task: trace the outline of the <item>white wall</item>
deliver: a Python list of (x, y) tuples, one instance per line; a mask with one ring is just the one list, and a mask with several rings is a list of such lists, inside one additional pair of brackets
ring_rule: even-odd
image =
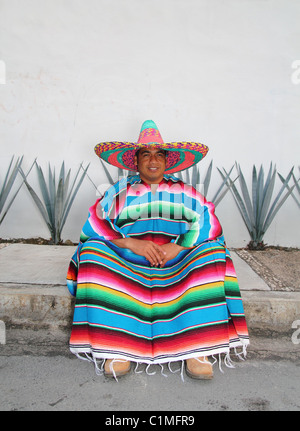
[[(212, 158), (215, 166), (212, 188), (216, 188), (220, 180), (216, 167), (230, 167), (236, 160), (240, 163), (250, 182), (252, 163), (263, 164), (267, 171), (271, 160), (285, 176), (291, 167), (300, 165), (299, 137), (300, 127), (300, 73), (292, 67), (300, 57), (300, 0), (295, 0), (0, 0), (0, 58), (6, 69), (6, 83), (0, 86), (0, 181), (12, 155), (24, 155), (24, 168), (29, 167), (34, 158), (46, 169), (48, 162), (59, 168), (62, 161), (75, 172), (82, 160), (85, 165), (90, 162), (89, 175), (97, 185), (106, 178), (93, 151), (94, 144), (106, 140), (137, 140), (142, 121), (153, 118), (165, 140), (197, 140), (210, 146), (210, 153), (202, 163), (204, 173)], [(22, 189), (0, 228), (0, 238), (14, 237), (49, 236), (47, 231), (26, 189)], [(289, 199), (279, 213), (264, 239), (270, 244), (300, 247), (299, 210), (293, 200)], [(217, 209), (230, 247), (248, 244), (249, 237), (232, 199), (229, 193)], [(72, 209), (62, 237), (77, 240), (89, 206), (96, 200), (95, 189), (87, 178)], [(37, 174), (33, 171), (28, 178), (35, 184)]]

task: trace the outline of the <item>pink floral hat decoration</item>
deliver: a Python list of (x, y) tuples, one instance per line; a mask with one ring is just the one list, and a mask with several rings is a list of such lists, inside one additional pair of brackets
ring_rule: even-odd
[(202, 160), (206, 155), (209, 149), (206, 145), (194, 142), (174, 142), (166, 143), (164, 142), (156, 125), (152, 120), (148, 120), (143, 123), (137, 143), (113, 141), (114, 142), (104, 142), (100, 143), (95, 146), (95, 153), (108, 163), (122, 169), (136, 171), (136, 166), (134, 162), (134, 158), (136, 151), (142, 147), (160, 148), (167, 151), (166, 167), (165, 172), (169, 174), (187, 169)]

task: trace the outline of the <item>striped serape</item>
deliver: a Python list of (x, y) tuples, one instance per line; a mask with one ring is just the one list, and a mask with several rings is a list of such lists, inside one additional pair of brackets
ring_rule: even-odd
[[(115, 184), (89, 209), (89, 216), (83, 228), (78, 247), (70, 263), (67, 280), (69, 290), (76, 298), (70, 344), (71, 351), (76, 354), (86, 353), (91, 359), (119, 358), (146, 364), (171, 362), (194, 357), (209, 356), (220, 353), (229, 354), (230, 348), (247, 346), (249, 339), (240, 292), (230, 254), (226, 247), (220, 224), (214, 212), (214, 204), (207, 202), (199, 192), (172, 176), (165, 176), (155, 193), (137, 176), (122, 179)], [(129, 236), (153, 241), (161, 245), (171, 241), (188, 248), (182, 251), (162, 268), (151, 267), (145, 258), (113, 244), (112, 240)]]

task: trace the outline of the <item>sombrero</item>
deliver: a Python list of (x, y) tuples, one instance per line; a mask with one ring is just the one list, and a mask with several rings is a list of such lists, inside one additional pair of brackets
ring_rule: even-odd
[(166, 150), (167, 154), (166, 166), (165, 173), (170, 173), (177, 172), (188, 168), (194, 165), (203, 159), (209, 150), (207, 146), (200, 143), (192, 142), (172, 142), (168, 143), (164, 142), (156, 125), (152, 120), (148, 120), (143, 123), (137, 143), (127, 142), (104, 142), (100, 143), (95, 146), (95, 153), (108, 163), (122, 169), (136, 171), (136, 166), (134, 162), (134, 157), (136, 152), (139, 148), (149, 146)]

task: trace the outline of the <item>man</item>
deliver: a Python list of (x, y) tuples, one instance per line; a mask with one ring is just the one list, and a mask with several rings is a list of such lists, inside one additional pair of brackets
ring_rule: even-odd
[[(95, 148), (96, 154), (115, 166), (138, 170), (138, 175), (122, 179), (108, 189), (103, 198), (90, 208), (89, 217), (83, 228), (78, 248), (71, 261), (67, 278), (70, 292), (77, 295), (70, 344), (71, 351), (79, 356), (84, 353), (87, 359), (93, 360), (98, 373), (116, 377), (126, 374), (130, 369), (131, 363), (160, 364), (185, 361), (187, 375), (199, 379), (210, 379), (213, 375), (212, 365), (207, 357), (224, 353), (228, 360), (230, 348), (242, 347), (244, 352), (249, 340), (242, 303), (233, 265), (223, 237), (221, 226), (214, 212), (214, 205), (206, 200), (198, 191), (169, 174), (188, 167), (198, 162), (206, 155), (208, 148), (202, 144), (187, 142), (164, 143), (154, 121), (145, 121), (137, 143), (115, 142), (98, 144)], [(101, 359), (102, 363), (100, 369), (97, 362)]]
[[(145, 256), (152, 266), (160, 267), (162, 268), (166, 262), (176, 257), (180, 251), (187, 248), (170, 242), (165, 244), (159, 245), (152, 241), (136, 239), (129, 237), (129, 238), (114, 240), (113, 243), (122, 248), (127, 248), (139, 255)], [(163, 180), (166, 163), (166, 153), (164, 150), (155, 148), (142, 147), (135, 157), (135, 161), (141, 180), (150, 185), (152, 192), (156, 190), (159, 183)]]

